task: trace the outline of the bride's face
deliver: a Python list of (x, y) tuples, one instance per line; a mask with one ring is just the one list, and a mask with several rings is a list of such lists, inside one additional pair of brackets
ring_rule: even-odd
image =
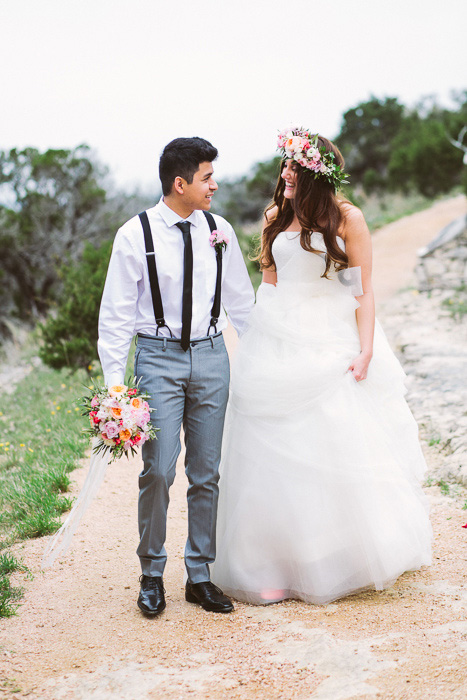
[(294, 199), (294, 192), (297, 174), (297, 169), (299, 166), (291, 159), (287, 159), (284, 163), (281, 175), (285, 182), (284, 197), (288, 199)]

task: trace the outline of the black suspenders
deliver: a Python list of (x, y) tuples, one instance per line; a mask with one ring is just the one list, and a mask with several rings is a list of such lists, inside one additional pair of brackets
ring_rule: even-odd
[[(157, 327), (156, 332), (157, 337), (160, 327), (166, 327), (169, 331), (171, 337), (173, 337), (172, 331), (165, 322), (162, 300), (157, 271), (154, 248), (153, 239), (149, 222), (147, 212), (143, 211), (139, 216), (142, 226), (144, 234), (146, 252), (146, 256), (152, 300)], [(219, 247), (216, 251), (217, 273), (214, 300), (211, 312), (211, 318), (207, 334), (209, 336), (212, 328), (217, 333), (217, 323), (219, 318), (221, 307), (222, 260), (222, 249)], [(216, 230), (216, 226), (214, 218), (209, 212), (204, 211), (211, 233)]]
[[(209, 327), (207, 333), (209, 335), (212, 327), (214, 328), (214, 332), (217, 333), (217, 323), (219, 318), (221, 307), (221, 295), (222, 273), (222, 246), (215, 248), (216, 252), (217, 271), (215, 292), (213, 304), (211, 312), (211, 318)], [(203, 211), (209, 225), (212, 234), (216, 229), (216, 226), (214, 218), (209, 212)]]
[(167, 327), (172, 338), (174, 336), (165, 321), (163, 307), (158, 278), (153, 241), (148, 217), (145, 210), (139, 216), (143, 228), (146, 252), (146, 256), (154, 313), (157, 326), (156, 333), (156, 337), (159, 333), (160, 327)]

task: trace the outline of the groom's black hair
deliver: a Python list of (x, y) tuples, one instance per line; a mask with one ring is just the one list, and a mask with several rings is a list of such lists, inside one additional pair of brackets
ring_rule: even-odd
[(173, 183), (176, 177), (183, 177), (190, 184), (192, 183), (194, 174), (198, 171), (199, 167), (202, 162), (211, 162), (217, 158), (218, 154), (218, 150), (208, 141), (199, 137), (193, 137), (191, 138), (177, 138), (166, 145), (161, 155), (159, 165), (159, 174), (162, 185), (163, 195), (169, 195), (171, 191)]

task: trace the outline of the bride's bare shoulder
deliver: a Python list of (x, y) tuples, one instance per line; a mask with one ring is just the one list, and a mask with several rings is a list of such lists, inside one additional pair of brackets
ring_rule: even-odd
[(347, 200), (339, 201), (339, 206), (345, 220), (346, 219), (352, 219), (357, 220), (363, 218), (363, 214), (359, 208)]
[(347, 201), (343, 201), (339, 203), (341, 211), (343, 215), (343, 219), (339, 230), (339, 234), (343, 240), (350, 234), (362, 228), (367, 228), (365, 220), (362, 212), (358, 207)]

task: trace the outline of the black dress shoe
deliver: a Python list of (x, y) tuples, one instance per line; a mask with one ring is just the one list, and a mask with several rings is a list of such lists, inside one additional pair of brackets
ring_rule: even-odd
[(146, 615), (152, 617), (161, 613), (166, 608), (165, 595), (165, 590), (163, 586), (163, 581), (161, 576), (157, 577), (150, 577), (143, 574), (140, 578), (141, 586), (137, 604), (141, 611)]
[(186, 581), (185, 596), (186, 601), (200, 605), (205, 611), (228, 613), (234, 610), (234, 606), (228, 597), (223, 594), (222, 590), (209, 581), (194, 583)]

